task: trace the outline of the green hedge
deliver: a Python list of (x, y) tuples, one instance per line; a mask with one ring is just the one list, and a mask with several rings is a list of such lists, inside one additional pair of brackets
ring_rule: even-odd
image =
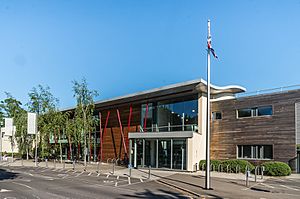
[[(215, 170), (213, 171), (218, 170), (218, 168), (222, 161), (218, 160), (210, 160), (210, 163), (214, 169)], [(206, 167), (206, 161), (205, 160), (201, 160), (199, 163), (199, 167), (200, 169), (204, 168), (205, 171)]]
[[(231, 172), (237, 172), (237, 170), (240, 172), (245, 172), (247, 167), (250, 171), (254, 170), (255, 167), (249, 162), (245, 160), (231, 159), (233, 160), (223, 160), (225, 161), (217, 160), (211, 160), (210, 162), (215, 171), (218, 171), (220, 164), (222, 168), (222, 171), (226, 172), (227, 170), (227, 165), (228, 167), (228, 171)], [(205, 171), (206, 167), (206, 162), (205, 160), (201, 160), (199, 163), (199, 167), (200, 169), (204, 168)]]
[(261, 166), (264, 166), (265, 168), (264, 174), (266, 175), (273, 176), (287, 176), (291, 174), (291, 169), (288, 164), (287, 164), (283, 162), (271, 161), (272, 162), (267, 162), (262, 164)]

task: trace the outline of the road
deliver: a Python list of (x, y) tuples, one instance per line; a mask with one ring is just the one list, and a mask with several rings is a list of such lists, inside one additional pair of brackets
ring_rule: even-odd
[(83, 198), (87, 199), (92, 198), (170, 198), (188, 198), (188, 197), (173, 189), (158, 183), (155, 181), (149, 181), (146, 179), (127, 177), (129, 176), (120, 176), (91, 172), (58, 169), (27, 167), (0, 167), (0, 199), (9, 198), (42, 198)]

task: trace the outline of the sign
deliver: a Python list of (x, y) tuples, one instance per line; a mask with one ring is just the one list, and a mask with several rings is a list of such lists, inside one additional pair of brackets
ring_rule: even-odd
[(5, 118), (5, 135), (8, 136), (12, 136), (13, 132), (13, 118)]
[(32, 113), (28, 112), (27, 125), (27, 134), (30, 135), (35, 135), (37, 132), (37, 115), (36, 113)]

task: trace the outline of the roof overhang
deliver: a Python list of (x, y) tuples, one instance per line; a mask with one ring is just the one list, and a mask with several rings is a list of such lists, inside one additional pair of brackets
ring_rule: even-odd
[[(144, 91), (131, 94), (113, 98), (105, 100), (96, 101), (95, 104), (96, 108), (104, 108), (112, 106), (119, 106), (123, 104), (130, 103), (134, 104), (135, 102), (143, 103), (146, 101), (167, 99), (171, 97), (177, 97), (191, 95), (201, 93), (206, 93), (207, 88), (207, 82), (202, 79), (198, 79), (175, 84), (170, 85), (157, 88)], [(210, 84), (211, 90), (212, 95), (224, 93), (236, 94), (247, 91), (246, 89), (240, 86), (233, 85), (220, 87)], [(66, 111), (74, 109), (74, 107), (70, 108), (64, 109), (61, 111)]]

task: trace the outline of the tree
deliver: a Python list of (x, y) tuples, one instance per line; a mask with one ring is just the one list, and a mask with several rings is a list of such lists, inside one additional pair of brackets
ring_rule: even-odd
[[(86, 167), (87, 149), (87, 143), (86, 132), (87, 132), (93, 127), (89, 126), (92, 124), (88, 122), (88, 118), (93, 115), (94, 109), (94, 97), (98, 96), (98, 95), (97, 91), (93, 90), (89, 90), (86, 80), (83, 78), (81, 82), (75, 81), (73, 81), (73, 88), (74, 96), (76, 99), (77, 103), (76, 110), (77, 115), (82, 117), (77, 118), (81, 120), (80, 124), (81, 123), (83, 125), (81, 130), (84, 137), (84, 164)], [(90, 137), (89, 135), (89, 139), (90, 141)]]
[(15, 98), (9, 93), (5, 91), (6, 97), (0, 104), (1, 114), (0, 113), (1, 121), (2, 121), (4, 116), (5, 117), (13, 118), (14, 124), (16, 127), (16, 131), (14, 135), (10, 138), (11, 140), (12, 148), (14, 145), (14, 143), (16, 139), (19, 148), (19, 152), (23, 155), (26, 152), (28, 152), (28, 143), (29, 143), (27, 135), (27, 117), (26, 113), (27, 113), (22, 107), (22, 103)]
[[(27, 104), (29, 111), (32, 112), (37, 113), (38, 117), (38, 131), (40, 135), (39, 138), (39, 142), (36, 138), (37, 143), (39, 143), (39, 149), (42, 148), (42, 152), (41, 156), (44, 157), (48, 157), (51, 153), (51, 147), (49, 143), (50, 137), (51, 134), (56, 127), (55, 120), (55, 116), (58, 111), (57, 109), (58, 103), (58, 99), (54, 97), (50, 90), (49, 86), (43, 87), (42, 85), (38, 85), (37, 88), (35, 86), (29, 93), (29, 101)], [(36, 149), (37, 151), (37, 146)]]

